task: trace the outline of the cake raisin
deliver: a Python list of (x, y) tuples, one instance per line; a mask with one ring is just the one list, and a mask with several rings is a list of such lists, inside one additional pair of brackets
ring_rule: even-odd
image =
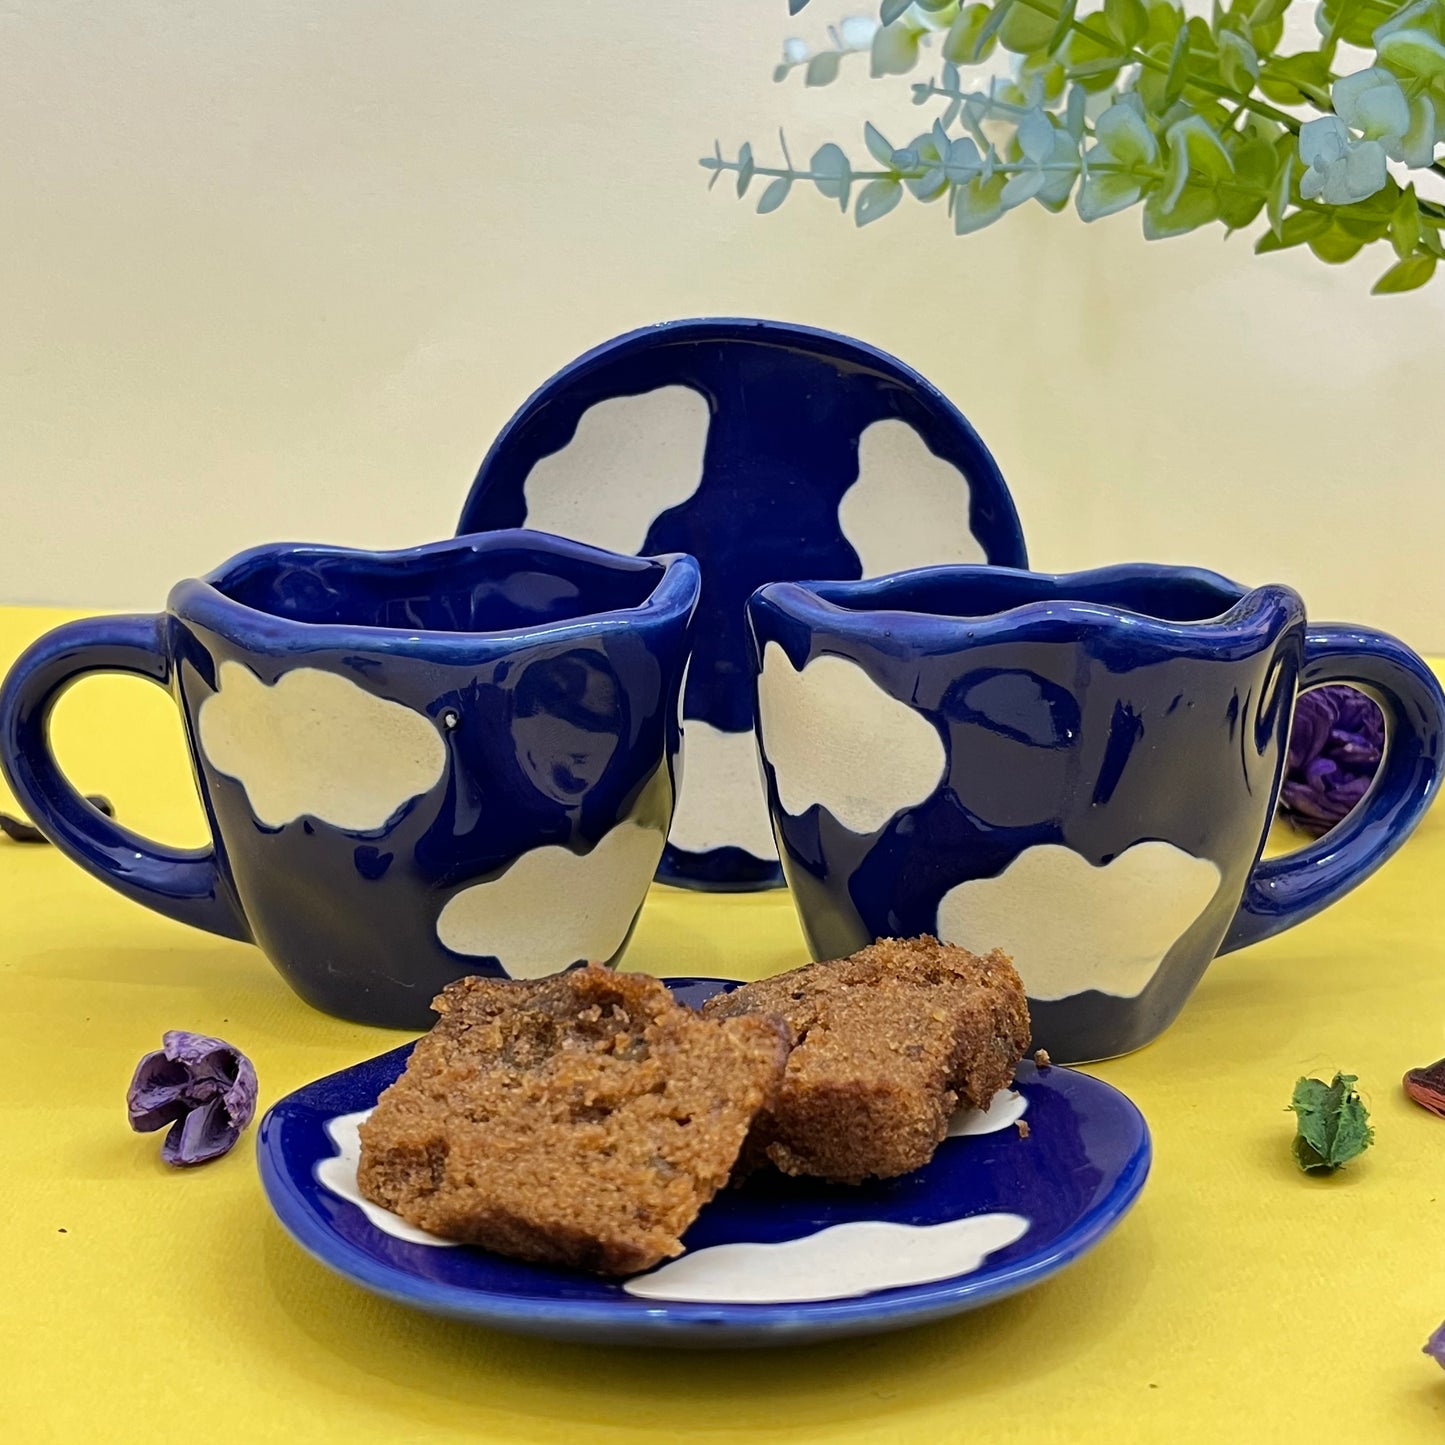
[(432, 1004), (441, 1016), (362, 1127), (358, 1185), (363, 1195), (424, 1230), (519, 1258), (616, 1275), (639, 1272), (682, 1252), (680, 1237), (703, 1206), (729, 1178), (751, 1124), (781, 1083), (788, 1045), (781, 1024), (765, 1015), (707, 1019), (677, 1003), (659, 980), (591, 966), (532, 983), (470, 978), (449, 985)]
[(904, 1174), (927, 1163), (946, 1134), (950, 1117), (958, 1106), (986, 1107), (998, 1090), (1008, 1086), (1029, 1042), (1029, 1019), (1023, 986), (1008, 957), (997, 950), (983, 957), (926, 936), (907, 940), (883, 939), (847, 958), (813, 964), (714, 996), (703, 1006), (704, 1017), (716, 1020), (773, 1016), (785, 1021), (792, 1046), (781, 1090), (757, 1118), (747, 1144), (741, 1173), (769, 1162), (784, 1172), (849, 1183)]

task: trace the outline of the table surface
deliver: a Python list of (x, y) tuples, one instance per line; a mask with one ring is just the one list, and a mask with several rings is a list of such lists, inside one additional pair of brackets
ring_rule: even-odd
[[(1403, 1098), (1400, 1075), (1445, 1053), (1445, 814), (1438, 810), (1387, 867), (1321, 918), (1214, 965), (1178, 1022), (1156, 1046), (1092, 1069), (1136, 1100), (1155, 1132), (1155, 1170), (1136, 1209), (1094, 1253), (1033, 1292), (942, 1324), (836, 1344), (728, 1354), (612, 1350), (514, 1338), (414, 1313), (366, 1294), (303, 1255), (272, 1218), (258, 1183), (251, 1132), (228, 1158), (194, 1171), (170, 1171), (158, 1161), (159, 1138), (129, 1132), (123, 1098), (133, 1065), (171, 1027), (222, 1035), (248, 1052), (260, 1073), (262, 1108), (305, 1082), (396, 1045), (398, 1034), (337, 1022), (302, 1005), (255, 949), (184, 928), (120, 898), (48, 847), (0, 843), (0, 1409), (7, 1442), (145, 1441), (164, 1432), (245, 1442), (508, 1441), (587, 1445), (642, 1441), (1093, 1442), (1439, 1442), (1445, 1422), (1445, 1375), (1419, 1348), (1445, 1314), (1445, 1124)], [(56, 709), (57, 752), (82, 791), (106, 791), (129, 826), (171, 842), (198, 845), (205, 835), (174, 711), (158, 687), (109, 676), (82, 682)], [(658, 973), (760, 977), (807, 960), (787, 894), (711, 895), (654, 887), (625, 964)], [(1291, 1163), (1288, 1100), (1296, 1077), (1354, 1071), (1378, 1129), (1375, 1148), (1334, 1179), (1304, 1178)], [(68, 613), (0, 608), (0, 665)]]

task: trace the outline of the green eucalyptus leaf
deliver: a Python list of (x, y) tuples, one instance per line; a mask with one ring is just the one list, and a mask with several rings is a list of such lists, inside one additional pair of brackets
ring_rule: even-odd
[(1179, 30), (1171, 51), (1164, 85), (1163, 100), (1165, 108), (1173, 104), (1181, 95), (1188, 77), (1190, 32), (1187, 24)]
[(1285, 217), (1278, 233), (1268, 231), (1257, 243), (1255, 249), (1257, 254), (1263, 254), (1304, 244), (1324, 234), (1332, 226), (1332, 219), (1328, 212), (1313, 210), (1299, 210)]
[(960, 235), (968, 234), (983, 228), (1003, 215), (1005, 208), (1001, 196), (1009, 178), (1001, 172), (986, 178), (981, 176), (964, 184), (955, 186), (952, 193), (952, 201), (955, 233)]
[(1250, 225), (1265, 207), (1276, 172), (1276, 159), (1274, 148), (1266, 142), (1251, 138), (1243, 138), (1230, 148), (1234, 169), (1233, 180), (1220, 187), (1221, 220), (1232, 231)]
[(872, 77), (907, 74), (918, 61), (920, 33), (904, 25), (897, 23), (881, 27), (876, 33), (871, 46), (870, 71)]
[(1077, 9), (1077, 0), (1064, 0), (1057, 19), (1044, 48), (1047, 55), (1053, 56), (1063, 44), (1071, 32)]
[(1082, 179), (1075, 198), (1076, 209), (1082, 221), (1092, 222), (1137, 204), (1144, 194), (1143, 184), (1137, 177), (1114, 172), (1092, 171)]
[(1292, 151), (1281, 158), (1276, 151), (1275, 160), (1278, 170), (1267, 200), (1267, 212), (1271, 230), (1277, 239), (1281, 237), (1286, 211), (1291, 199), (1294, 158)]
[(902, 183), (892, 179), (875, 179), (863, 187), (857, 198), (854, 215), (856, 225), (861, 228), (887, 214), (898, 205), (903, 193)]
[(894, 148), (871, 123), (865, 123), (864, 132), (865, 145), (871, 155), (883, 166), (892, 168), (893, 162)]
[(910, 6), (913, 0), (882, 0), (879, 13), (880, 22), (885, 26), (891, 24), (901, 16)]
[(815, 152), (810, 164), (814, 184), (822, 195), (839, 201), (841, 209), (846, 210), (851, 181), (851, 168), (844, 152), (836, 144), (828, 143)]
[(1374, 28), (1380, 23), (1380, 10), (1369, 0), (1322, 0), (1316, 19), (1316, 25), (1322, 35), (1331, 35), (1350, 44), (1362, 47), (1371, 47)]
[(1246, 21), (1249, 26), (1254, 27), (1265, 25), (1284, 16), (1292, 0), (1256, 0), (1248, 11)]
[(1376, 44), (1379, 63), (1396, 74), (1430, 82), (1445, 75), (1445, 42), (1426, 30), (1413, 28), (1392, 32), (1377, 39)]
[(1285, 28), (1285, 19), (1280, 17), (1258, 25), (1251, 25), (1248, 30), (1248, 35), (1257, 53), (1262, 59), (1273, 54), (1282, 40)]
[(790, 16), (799, 14), (808, 4), (810, 0), (788, 0), (788, 8)]
[(1266, 97), (1278, 104), (1291, 105), (1313, 102), (1326, 109), (1331, 109), (1330, 91), (1331, 73), (1322, 55), (1317, 52), (1306, 52), (1289, 56), (1273, 56), (1262, 65), (1259, 76), (1259, 88)]
[(1422, 230), (1416, 194), (1413, 185), (1403, 191), (1391, 217), (1390, 226), (1390, 238), (1398, 257), (1402, 260), (1408, 259), (1418, 247)]
[(736, 193), (739, 198), (743, 197), (746, 193), (754, 175), (754, 162), (752, 149), (750, 143), (745, 142), (740, 149), (738, 157), (738, 165), (736, 189)]
[(1372, 288), (1372, 294), (1393, 294), (1412, 290), (1422, 286), (1432, 278), (1438, 261), (1435, 255), (1417, 255), (1397, 262), (1382, 275)]
[(805, 73), (805, 84), (810, 87), (820, 87), (832, 83), (838, 77), (841, 59), (840, 51), (824, 51), (815, 55), (808, 61)]
[(791, 189), (792, 183), (791, 178), (779, 177), (771, 182), (762, 193), (757, 208), (758, 214), (767, 214), (779, 208), (787, 197)]
[(962, 65), (978, 64), (991, 53), (996, 43), (992, 35), (986, 42), (981, 40), (983, 30), (992, 13), (989, 4), (975, 3), (961, 7), (943, 41), (942, 52), (945, 60)]
[(1103, 12), (1107, 28), (1125, 49), (1133, 48), (1146, 34), (1148, 27), (1148, 13), (1142, 0), (1105, 0)]
[(1248, 39), (1231, 31), (1223, 31), (1219, 37), (1219, 70), (1224, 83), (1241, 94), (1249, 95), (1259, 74), (1260, 64), (1254, 48)]
[(999, 43), (1004, 49), (1019, 55), (1028, 55), (1043, 49), (1047, 44), (1054, 28), (1055, 18), (1034, 9), (1024, 3), (1009, 3), (1001, 24), (997, 31)]
[(1328, 264), (1342, 264), (1354, 258), (1367, 242), (1358, 237), (1352, 236), (1342, 228), (1335, 226), (1307, 243), (1314, 256)]
[(1160, 44), (1165, 48), (1165, 55), (1172, 47), (1178, 32), (1185, 24), (1185, 17), (1181, 7), (1168, 0), (1151, 0), (1147, 5), (1148, 24), (1144, 39), (1150, 48)]

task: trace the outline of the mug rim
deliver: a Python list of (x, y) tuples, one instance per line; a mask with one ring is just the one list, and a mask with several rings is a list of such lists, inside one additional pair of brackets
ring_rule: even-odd
[[(201, 576), (178, 581), (167, 598), (167, 611), (180, 619), (253, 646), (288, 652), (357, 647), (384, 652), (425, 653), (443, 658), (474, 657), (479, 646), (494, 642), (512, 646), (525, 641), (562, 639), (665, 623), (690, 614), (697, 604), (701, 581), (699, 564), (690, 554), (681, 552), (642, 556), (620, 553), (525, 527), (459, 535), (403, 549), (377, 549), (308, 542), (266, 543), (241, 551)], [(475, 556), (515, 549), (530, 549), (545, 557), (560, 557), (603, 571), (657, 574), (652, 587), (639, 604), (589, 611), (574, 617), (499, 629), (446, 630), (381, 626), (367, 623), (318, 622), (285, 617), (238, 600), (223, 590), (237, 575), (258, 562), (287, 559), (356, 559), (399, 567), (452, 553)]]
[[(751, 619), (768, 607), (807, 626), (886, 646), (889, 633), (901, 631), (909, 642), (948, 644), (966, 639), (970, 645), (1029, 632), (1044, 636), (1072, 635), (1125, 628), (1155, 644), (1191, 650), (1200, 644), (1265, 640), (1306, 615), (1302, 596), (1285, 584), (1269, 583), (1250, 588), (1206, 568), (1149, 563), (1125, 563), (1069, 572), (1054, 573), (967, 562), (910, 569), (857, 580), (827, 580), (768, 583), (757, 589), (747, 603)], [(896, 593), (928, 582), (959, 583), (1009, 578), (1039, 583), (1054, 593), (988, 611), (932, 612), (889, 603)], [(1216, 615), (1190, 620), (1169, 619), (1116, 603), (1070, 594), (1143, 583), (1203, 587), (1219, 593), (1224, 604)]]

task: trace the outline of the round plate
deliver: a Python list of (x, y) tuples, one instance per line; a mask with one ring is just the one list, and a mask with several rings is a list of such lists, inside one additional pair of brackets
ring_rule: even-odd
[[(1134, 1203), (1149, 1170), (1151, 1145), (1145, 1121), (1129, 1099), (1099, 1080), (1064, 1068), (1021, 1065), (1015, 1080), (1020, 1101), (996, 1101), (1000, 1119), (974, 1113), (971, 1127), (1004, 1126), (946, 1139), (927, 1167), (897, 1179), (852, 1188), (766, 1174), (716, 1196), (687, 1233), (683, 1259), (627, 1282), (509, 1260), (473, 1247), (416, 1242), (377, 1227), (362, 1209), (332, 1190), (338, 1147), (327, 1126), (372, 1107), (381, 1091), (401, 1075), (411, 1044), (298, 1089), (269, 1110), (259, 1129), (258, 1156), (266, 1195), (287, 1231), (318, 1260), (370, 1291), (418, 1309), (511, 1331), (563, 1339), (682, 1347), (757, 1346), (884, 1331), (958, 1313), (1014, 1294), (1054, 1275), (1098, 1242)], [(698, 1291), (668, 1286), (668, 1271), (720, 1259), (764, 1282), (768, 1303), (711, 1302), (659, 1297)], [(727, 983), (717, 980), (669, 980), (677, 997), (694, 1006)], [(808, 1246), (771, 1254), (760, 1269), (755, 1248), (716, 1257), (703, 1253), (717, 1246), (772, 1245), (808, 1240)], [(856, 1291), (847, 1298), (817, 1298), (819, 1282)], [(885, 1276), (897, 1268), (924, 1282), (891, 1285)], [(810, 1298), (777, 1298), (776, 1280), (786, 1277), (793, 1292)], [(1021, 1113), (1029, 1128), (1025, 1138), (1011, 1121)]]
[(960, 411), (925, 379), (886, 353), (830, 332), (760, 320), (712, 318), (664, 323), (621, 336), (583, 355), (543, 384), (504, 427), (483, 462), (461, 516), (460, 533), (526, 525), (627, 553), (691, 552), (702, 564), (703, 584), (684, 703), (686, 769), (670, 840), (658, 876), (665, 881), (716, 890), (774, 886), (782, 882), (753, 744), (753, 670), (745, 620), (745, 601), (760, 584), (781, 580), (855, 579), (922, 565), (962, 561), (1026, 567), (1026, 551), (1014, 505), (994, 460)]

